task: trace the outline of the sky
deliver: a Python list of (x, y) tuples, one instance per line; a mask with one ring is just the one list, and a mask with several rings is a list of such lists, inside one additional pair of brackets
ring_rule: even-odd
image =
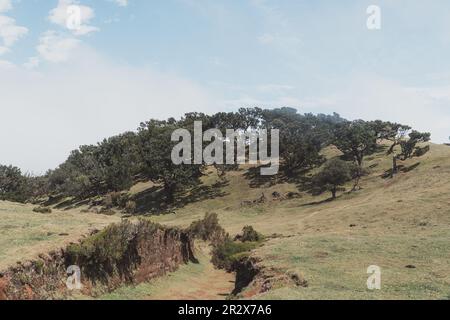
[(88, 0), (0, 0), (0, 163), (16, 165), (26, 172), (40, 174), (61, 164), (71, 151), (84, 144), (93, 144), (109, 136), (136, 129), (141, 122), (154, 118), (181, 117), (185, 112), (194, 111), (210, 113), (235, 110), (240, 107), (295, 107), (301, 112), (326, 113), (336, 112), (349, 119), (382, 119), (408, 124), (421, 131), (431, 131), (434, 143), (449, 142), (450, 129), (450, 2), (446, 0), (340, 0)]

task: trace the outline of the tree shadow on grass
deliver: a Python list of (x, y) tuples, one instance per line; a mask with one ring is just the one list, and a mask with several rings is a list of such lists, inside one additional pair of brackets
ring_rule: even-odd
[(269, 167), (266, 165), (260, 165), (262, 166), (253, 167), (249, 168), (244, 174), (244, 178), (248, 180), (251, 188), (269, 187), (286, 181), (286, 177), (283, 176), (280, 171), (277, 175), (261, 175), (261, 169)]
[(174, 210), (182, 208), (188, 204), (204, 200), (222, 197), (228, 195), (222, 189), (227, 186), (229, 182), (226, 180), (221, 180), (211, 185), (204, 185), (202, 184), (183, 192), (177, 192), (174, 197), (175, 201), (169, 203), (163, 189), (157, 186), (154, 186), (139, 193), (133, 196), (132, 200), (136, 202), (136, 215), (153, 214), (164, 214), (173, 213)]
[(304, 191), (305, 188), (308, 189), (309, 182), (310, 178), (306, 175), (313, 169), (311, 168), (296, 170), (292, 175), (288, 175), (284, 172), (282, 167), (280, 167), (279, 172), (274, 175), (265, 175), (267, 176), (261, 174), (261, 169), (270, 167), (266, 165), (261, 165), (261, 166), (249, 168), (245, 174), (244, 172), (244, 176), (249, 182), (249, 186), (252, 188), (270, 187), (279, 184), (286, 183), (290, 183), (294, 184), (298, 186), (299, 191)]
[[(419, 166), (420, 166), (421, 162), (418, 162), (410, 166), (399, 165), (397, 166), (397, 170), (398, 172), (407, 173), (415, 169)], [(381, 176), (381, 178), (385, 179), (392, 178), (393, 176), (393, 169), (391, 168), (383, 173)]]

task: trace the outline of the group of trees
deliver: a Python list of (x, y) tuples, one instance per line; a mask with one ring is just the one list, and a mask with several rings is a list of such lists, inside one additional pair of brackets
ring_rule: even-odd
[[(336, 125), (332, 144), (338, 148), (343, 154), (344, 159), (351, 160), (349, 163), (340, 159), (333, 159), (327, 162), (321, 172), (314, 177), (314, 182), (317, 187), (331, 191), (333, 200), (336, 196), (336, 192), (347, 182), (353, 179), (355, 180), (354, 189), (358, 186), (359, 180), (363, 172), (363, 161), (366, 156), (376, 151), (380, 142), (385, 141), (391, 142), (386, 155), (392, 155), (393, 164), (389, 174), (393, 177), (398, 171), (397, 160), (404, 160), (415, 157), (421, 156), (429, 150), (429, 146), (421, 146), (420, 143), (426, 142), (430, 141), (431, 134), (418, 132), (406, 125), (378, 120), (369, 122), (361, 120), (354, 121), (345, 121)], [(400, 145), (400, 150), (395, 148)]]
[[(320, 151), (325, 147), (333, 143), (344, 155), (345, 162), (328, 163), (315, 181), (330, 191), (335, 196), (338, 186), (352, 178), (360, 179), (364, 157), (376, 150), (378, 143), (382, 140), (392, 141), (392, 146), (387, 153), (393, 154), (394, 162), (425, 153), (424, 148), (418, 147), (418, 143), (430, 140), (430, 134), (413, 131), (408, 126), (382, 121), (347, 121), (337, 114), (329, 115), (300, 114), (293, 108), (266, 109), (256, 108), (242, 108), (235, 112), (221, 112), (211, 115), (200, 113), (189, 113), (180, 119), (152, 120), (142, 123), (136, 132), (129, 132), (106, 139), (96, 145), (82, 146), (72, 152), (66, 161), (57, 168), (40, 177), (30, 177), (22, 174), (18, 168), (0, 166), (0, 199), (23, 201), (28, 198), (49, 194), (56, 194), (84, 198), (127, 189), (137, 180), (150, 180), (161, 186), (168, 202), (173, 201), (175, 192), (192, 186), (199, 183), (204, 165), (176, 165), (172, 162), (171, 153), (176, 142), (171, 141), (171, 134), (175, 129), (184, 128), (193, 134), (195, 121), (202, 121), (204, 131), (210, 129), (219, 129), (224, 135), (226, 129), (231, 129), (244, 133), (261, 129), (280, 129), (280, 147), (281, 173), (288, 177), (295, 177), (310, 169), (321, 165), (325, 160)], [(233, 166), (221, 165), (220, 170), (231, 170)], [(222, 143), (233, 143), (224, 139)], [(396, 164), (392, 171), (396, 173)], [(354, 164), (351, 168), (348, 163)]]

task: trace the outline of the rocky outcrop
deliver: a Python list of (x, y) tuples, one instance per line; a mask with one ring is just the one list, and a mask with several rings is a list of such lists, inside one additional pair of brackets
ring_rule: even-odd
[[(173, 228), (166, 228), (147, 221), (141, 221), (137, 223), (124, 222), (120, 224), (113, 225), (98, 233), (91, 235), (77, 244), (73, 244), (62, 250), (39, 256), (37, 260), (19, 264), (5, 271), (0, 273), (0, 299), (4, 300), (41, 299), (63, 299), (68, 297), (74, 292), (72, 288), (78, 284), (76, 271), (80, 270), (81, 293), (85, 295), (94, 296), (105, 292), (109, 292), (125, 284), (137, 284), (176, 270), (181, 263), (196, 262), (193, 250), (193, 243), (188, 233), (182, 230)], [(71, 273), (75, 272), (71, 279), (67, 272), (69, 267)]]

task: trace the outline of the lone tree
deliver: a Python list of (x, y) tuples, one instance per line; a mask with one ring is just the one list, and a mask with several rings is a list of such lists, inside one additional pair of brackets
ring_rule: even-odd
[[(410, 158), (419, 157), (423, 155), (429, 151), (430, 147), (428, 146), (421, 147), (417, 144), (430, 141), (431, 137), (431, 133), (422, 133), (414, 130), (410, 132), (407, 139), (405, 138), (406, 134), (405, 130), (404, 129), (399, 131), (399, 135), (397, 139), (391, 147), (388, 152), (388, 154), (393, 154), (393, 165), (391, 175), (391, 177), (398, 172), (397, 160), (405, 161)], [(395, 153), (394, 146), (400, 145), (401, 150), (400, 153)]]
[(332, 192), (332, 199), (335, 199), (337, 191), (342, 190), (342, 187), (344, 184), (352, 179), (352, 167), (345, 161), (335, 158), (325, 163), (324, 167), (321, 172), (316, 175), (313, 180), (314, 185), (318, 187), (322, 191), (326, 190)]

